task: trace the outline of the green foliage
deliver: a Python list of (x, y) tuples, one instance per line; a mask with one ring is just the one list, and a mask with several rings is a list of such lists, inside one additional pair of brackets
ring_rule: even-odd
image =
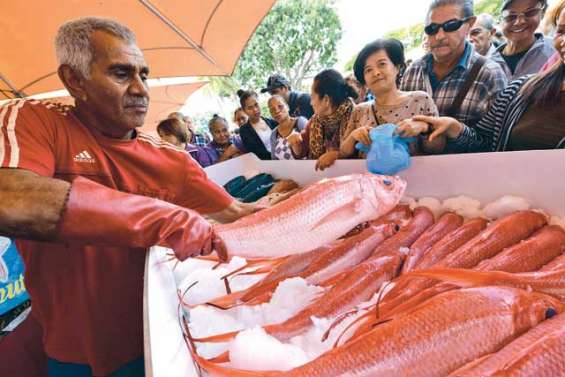
[(212, 79), (212, 86), (218, 94), (224, 96), (232, 94), (240, 87), (253, 88), (257, 89), (265, 86), (267, 77), (273, 73), (281, 73), (290, 80), (292, 87), (300, 88), (303, 79), (316, 73), (324, 68), (333, 66), (337, 59), (336, 54), (337, 44), (342, 34), (341, 24), (333, 6), (333, 0), (279, 0), (263, 21), (247, 45), (231, 78), (218, 78)]
[(500, 15), (503, 0), (483, 0), (475, 5), (475, 13), (476, 15), (484, 13), (491, 14), (497, 21)]

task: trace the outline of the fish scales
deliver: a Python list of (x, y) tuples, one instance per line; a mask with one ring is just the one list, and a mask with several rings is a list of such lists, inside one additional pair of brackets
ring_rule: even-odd
[(317, 183), (279, 204), (275, 206), (245, 217), (233, 223), (219, 225), (214, 228), (226, 245), (228, 255), (235, 255), (247, 258), (275, 257), (305, 252), (314, 249), (337, 239), (359, 224), (368, 221), (376, 219), (390, 211), (397, 205), (405, 190), (406, 183), (398, 177), (379, 176), (367, 173), (328, 179)]

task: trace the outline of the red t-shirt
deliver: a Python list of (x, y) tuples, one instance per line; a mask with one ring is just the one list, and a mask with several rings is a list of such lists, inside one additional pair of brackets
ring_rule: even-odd
[[(18, 240), (17, 244), (25, 263), (25, 282), (33, 303), (33, 312), (43, 327), (45, 351), (50, 357), (62, 362), (89, 364), (96, 376), (110, 373), (123, 364), (143, 355), (143, 324), (142, 311), (144, 266), (146, 249), (132, 248), (85, 246)], [(73, 114), (70, 108), (28, 100), (14, 100), (0, 107), (0, 167), (26, 169), (43, 176), (70, 181), (77, 176), (82, 176), (117, 190), (157, 198), (204, 213), (212, 213), (225, 209), (234, 200), (223, 189), (208, 179), (205, 173), (187, 153), (148, 135), (139, 134), (132, 140), (119, 140), (108, 138), (82, 124)]]

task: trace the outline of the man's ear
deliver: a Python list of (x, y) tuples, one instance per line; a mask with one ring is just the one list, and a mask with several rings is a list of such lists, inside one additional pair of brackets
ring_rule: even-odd
[(60, 79), (63, 83), (65, 87), (72, 97), (76, 100), (87, 101), (87, 93), (84, 87), (84, 80), (83, 76), (68, 65), (64, 64), (58, 67), (58, 75)]

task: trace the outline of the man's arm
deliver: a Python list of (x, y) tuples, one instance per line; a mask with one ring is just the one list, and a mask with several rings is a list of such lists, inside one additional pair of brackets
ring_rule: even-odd
[(0, 173), (0, 235), (16, 238), (42, 240), (50, 240), (54, 238), (57, 225), (60, 219), (70, 187), (69, 183), (61, 180), (43, 177), (28, 170), (1, 168)]
[(222, 242), (215, 234), (210, 224), (195, 211), (153, 198), (121, 192), (107, 187), (82, 177), (76, 177), (72, 184), (56, 179), (41, 177), (25, 170), (14, 170), (0, 169), (0, 233), (10, 237), (90, 245), (98, 245), (145, 248), (155, 245), (165, 246), (173, 249), (180, 261), (194, 255), (210, 253), (214, 247), (225, 258), (225, 252)]

